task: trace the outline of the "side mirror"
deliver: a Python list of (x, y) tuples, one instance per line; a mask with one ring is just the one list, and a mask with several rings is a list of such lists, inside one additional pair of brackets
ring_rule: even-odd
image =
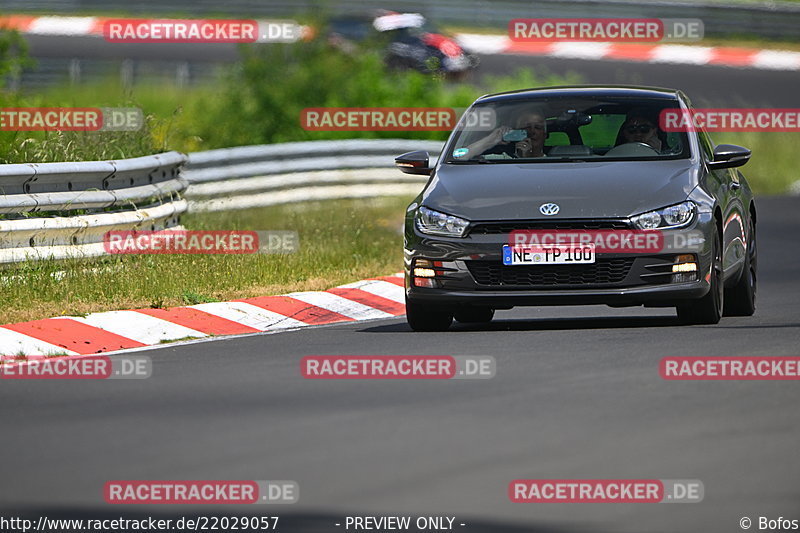
[(430, 176), (433, 169), (429, 167), (429, 154), (425, 151), (415, 151), (413, 152), (405, 153), (395, 158), (395, 166), (403, 172), (403, 173), (417, 175), (425, 175)]
[(724, 144), (716, 147), (713, 153), (713, 161), (708, 162), (708, 167), (715, 170), (719, 169), (739, 167), (747, 163), (752, 155), (750, 149), (735, 145)]

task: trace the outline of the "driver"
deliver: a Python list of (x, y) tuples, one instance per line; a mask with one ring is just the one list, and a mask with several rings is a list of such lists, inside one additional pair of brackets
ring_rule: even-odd
[(621, 128), (618, 140), (617, 145), (627, 143), (642, 143), (647, 145), (660, 153), (666, 144), (662, 141), (657, 124), (652, 115), (645, 110), (641, 109), (636, 109), (629, 112)]
[[(543, 115), (538, 112), (528, 112), (519, 116), (515, 122), (515, 129), (525, 130), (527, 136), (514, 144), (513, 149), (514, 158), (532, 158), (545, 156), (543, 150), (545, 140), (547, 136), (546, 121)], [(489, 150), (500, 147), (502, 152), (496, 155), (512, 157), (509, 152), (511, 141), (504, 141), (503, 136), (513, 129), (508, 126), (500, 126), (485, 137), (468, 146), (469, 152), (478, 156), (484, 154)]]

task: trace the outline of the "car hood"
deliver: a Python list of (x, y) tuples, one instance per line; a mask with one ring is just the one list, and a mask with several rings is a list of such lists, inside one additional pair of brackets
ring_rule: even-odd
[[(484, 220), (602, 218), (626, 217), (684, 201), (697, 183), (697, 173), (690, 159), (660, 161), (583, 162), (569, 163), (498, 163), (462, 165), (454, 164), (442, 164), (423, 193), (422, 205), (473, 221)], [(561, 208), (557, 215), (545, 217), (538, 209), (543, 203), (556, 203)]]

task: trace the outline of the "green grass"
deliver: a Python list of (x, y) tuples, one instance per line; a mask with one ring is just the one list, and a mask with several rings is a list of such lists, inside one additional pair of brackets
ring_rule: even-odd
[[(348, 54), (332, 49), (322, 42), (242, 48), (242, 59), (223, 74), (217, 82), (186, 88), (177, 87), (167, 81), (124, 87), (113, 77), (101, 82), (76, 85), (65, 84), (25, 95), (0, 92), (0, 107), (44, 106), (49, 107), (139, 107), (146, 118), (146, 127), (138, 132), (113, 133), (103, 132), (0, 132), (0, 163), (94, 160), (129, 157), (170, 150), (189, 152), (240, 145), (343, 138), (385, 138), (446, 139), (448, 132), (317, 132), (303, 130), (300, 121), (301, 110), (308, 107), (467, 107), (480, 94), (512, 89), (579, 82), (580, 78), (573, 74), (563, 77), (529, 69), (520, 69), (505, 76), (490, 77), (475, 83), (452, 83), (439, 77), (413, 72), (387, 72), (378, 53), (371, 52)], [(280, 80), (280, 83), (265, 83), (265, 80)]]
[(404, 211), (411, 198), (389, 198), (377, 200), (337, 200), (239, 211), (186, 216), (182, 222), (191, 229), (293, 230), (299, 233), (300, 251), (290, 254), (219, 255), (120, 255), (99, 258), (95, 260), (34, 262), (11, 267), (0, 280), (0, 289), (3, 294), (3, 324), (61, 315), (77, 315), (106, 310), (177, 306), (283, 293), (299, 290), (319, 290), (371, 276), (390, 274), (402, 270), (402, 237), (400, 233)]
[(757, 132), (753, 133), (716, 133), (711, 135), (716, 144), (737, 144), (751, 149), (753, 154), (750, 161), (744, 166), (739, 169), (746, 177), (756, 194), (785, 194), (792, 183), (800, 180), (800, 172), (795, 162), (795, 156), (800, 139), (800, 133)]

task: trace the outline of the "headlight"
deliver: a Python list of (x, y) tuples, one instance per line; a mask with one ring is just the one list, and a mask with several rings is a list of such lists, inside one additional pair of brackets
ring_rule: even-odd
[(632, 217), (633, 222), (637, 228), (645, 230), (656, 229), (670, 229), (684, 226), (689, 224), (693, 219), (696, 211), (696, 207), (694, 203), (690, 201), (686, 201), (679, 204), (669, 206), (659, 210), (648, 212)]
[(418, 230), (423, 233), (428, 234), (455, 237), (459, 237), (463, 236), (467, 229), (469, 221), (450, 215), (432, 210), (425, 207), (420, 207), (415, 214), (415, 223)]

